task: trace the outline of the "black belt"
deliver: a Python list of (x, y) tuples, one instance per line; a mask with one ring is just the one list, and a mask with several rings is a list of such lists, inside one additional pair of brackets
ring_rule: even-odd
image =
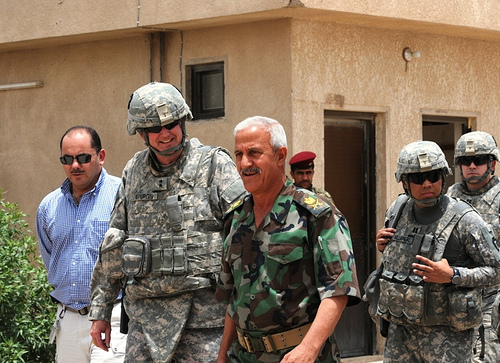
[(74, 309), (63, 304), (52, 296), (51, 294), (50, 296), (51, 300), (57, 304), (59, 304), (63, 307), (63, 311), (70, 311), (75, 313), (79, 313), (81, 315), (86, 315), (89, 313), (90, 309), (90, 307), (88, 306), (78, 310)]
[(87, 315), (91, 309), (87, 306), (81, 309), (77, 310), (67, 306), (61, 304), (64, 310), (66, 311), (75, 312), (73, 313), (78, 313), (81, 315)]

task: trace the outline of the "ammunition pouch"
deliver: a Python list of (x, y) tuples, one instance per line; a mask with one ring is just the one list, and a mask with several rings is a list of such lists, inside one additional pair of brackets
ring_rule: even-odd
[(423, 323), (424, 317), (424, 296), (426, 287), (423, 282), (422, 278), (416, 275), (406, 276), (402, 274), (396, 274), (389, 271), (384, 271), (382, 277), (379, 281), (380, 285), (380, 290), (382, 291), (377, 309), (377, 315), (383, 317), (389, 321), (396, 324), (402, 324), (406, 323), (415, 324), (419, 324)]
[(412, 275), (406, 276), (385, 270), (379, 280), (381, 292), (378, 306), (369, 310), (370, 314), (376, 313), (372, 318), (381, 317), (395, 324), (412, 324), (424, 326), (437, 325), (448, 325), (455, 331), (461, 331), (477, 327), (482, 321), (481, 307), (482, 301), (481, 289), (449, 287), (436, 291), (429, 291), (429, 284), (424, 283), (420, 276)]
[(151, 242), (152, 248), (152, 267), (151, 271), (153, 276), (170, 275), (182, 275), (187, 273), (188, 268), (186, 254), (186, 237), (182, 236), (170, 236), (162, 236), (158, 238), (152, 238)]

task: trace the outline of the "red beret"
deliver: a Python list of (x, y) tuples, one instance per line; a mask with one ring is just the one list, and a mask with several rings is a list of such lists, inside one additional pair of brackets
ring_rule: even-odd
[(314, 164), (314, 160), (316, 156), (316, 154), (310, 151), (304, 151), (296, 154), (290, 159), (289, 163), (292, 167), (294, 169), (306, 169), (312, 167)]

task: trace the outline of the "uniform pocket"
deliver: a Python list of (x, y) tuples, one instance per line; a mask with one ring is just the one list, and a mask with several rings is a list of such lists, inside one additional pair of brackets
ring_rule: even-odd
[(289, 289), (291, 285), (302, 283), (303, 279), (301, 266), (303, 257), (304, 256), (303, 245), (300, 245), (292, 243), (284, 243), (274, 244), (270, 243), (268, 249), (268, 275), (270, 279), (269, 283), (274, 289), (279, 290)]
[(448, 293), (449, 305), (449, 317), (450, 325), (456, 330), (460, 331), (476, 327), (481, 323), (482, 319), (481, 306), (482, 300), (481, 289), (467, 289), (459, 288)]

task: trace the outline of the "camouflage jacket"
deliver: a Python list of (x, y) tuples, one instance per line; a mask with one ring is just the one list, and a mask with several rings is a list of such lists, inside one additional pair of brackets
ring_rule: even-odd
[(481, 215), (486, 222), (490, 224), (493, 229), (498, 242), (500, 239), (500, 178), (494, 174), (489, 182), (482, 188), (476, 191), (469, 191), (465, 182), (453, 184), (447, 191), (447, 196), (456, 197), (465, 201), (472, 205)]
[(244, 201), (235, 204), (229, 212), (227, 234), (224, 243), (222, 267), (215, 298), (229, 304), (227, 312), (239, 328), (252, 331), (281, 331), (313, 321), (321, 300), (330, 297), (346, 295), (350, 297), (348, 305), (358, 303), (360, 297), (350, 234), (346, 219), (339, 211), (308, 191), (296, 188), (291, 181), (287, 180), (271, 211), (265, 218), (260, 229), (254, 225), (253, 201), (251, 196), (246, 197)]
[[(482, 217), (492, 228), (496, 238), (497, 242), (500, 241), (500, 178), (494, 174), (489, 182), (482, 188), (476, 191), (469, 191), (465, 182), (457, 183), (451, 186), (447, 191), (447, 195), (461, 199), (469, 203), (480, 213)], [(500, 286), (485, 289), (484, 296), (488, 296), (497, 292)]]
[[(226, 152), (215, 148), (205, 154), (198, 139), (190, 139), (178, 160), (173, 164), (163, 168), (159, 166), (149, 150), (138, 152), (127, 164), (123, 171), (122, 184), (119, 190), (110, 222), (110, 228), (101, 245), (99, 259), (95, 267), (91, 283), (92, 304), (89, 319), (94, 320), (109, 320), (113, 302), (127, 279), (122, 269), (122, 246), (127, 236), (145, 235), (152, 241), (157, 237), (170, 236), (173, 228), (166, 203), (169, 196), (175, 196), (182, 208), (181, 214), (185, 220), (180, 235), (193, 240), (200, 236), (210, 236), (206, 243), (215, 243), (218, 254), (221, 247), (214, 236), (221, 233), (223, 212), (228, 209), (232, 202), (246, 193), (234, 163)], [(130, 301), (155, 297), (168, 297), (173, 300), (180, 298), (180, 293), (197, 290), (201, 287), (211, 287), (210, 279), (202, 277), (183, 275), (157, 275), (150, 274), (144, 277), (137, 278), (126, 286), (126, 299)], [(204, 306), (213, 307), (218, 313), (206, 313), (209, 319), (222, 321), (225, 313), (219, 314), (220, 306), (212, 297), (213, 293), (208, 292)], [(190, 309), (190, 301), (186, 308)]]

